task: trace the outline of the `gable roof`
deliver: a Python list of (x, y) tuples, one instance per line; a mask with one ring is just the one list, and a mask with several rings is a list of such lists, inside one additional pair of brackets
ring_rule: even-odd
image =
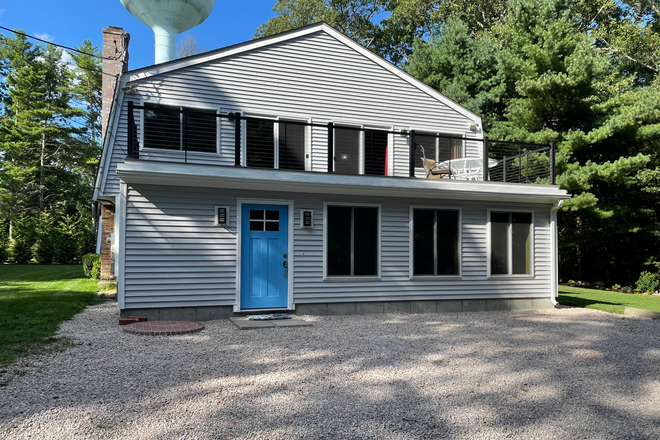
[(480, 126), (481, 118), (466, 108), (447, 97), (383, 58), (353, 40), (324, 22), (320, 22), (311, 25), (265, 37), (260, 38), (172, 61), (140, 68), (123, 73), (121, 78), (117, 85), (108, 122), (108, 129), (102, 145), (102, 153), (94, 187), (94, 201), (101, 195), (101, 188), (105, 187), (110, 161), (110, 140), (118, 122), (120, 113), (118, 109), (121, 105), (126, 87), (145, 79), (170, 72), (247, 52), (319, 32), (323, 32), (374, 63), (394, 75), (461, 115), (472, 120)]
[(481, 125), (481, 117), (442, 94), (406, 72), (353, 40), (324, 22), (320, 22), (311, 25), (265, 37), (233, 45), (207, 52), (126, 72), (123, 81), (125, 86), (129, 83), (177, 70), (228, 57), (318, 32), (322, 31), (364, 56), (381, 67), (432, 97), (458, 113)]

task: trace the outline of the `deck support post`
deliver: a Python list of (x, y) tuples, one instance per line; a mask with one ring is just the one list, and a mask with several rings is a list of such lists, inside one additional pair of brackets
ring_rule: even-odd
[(415, 177), (415, 130), (411, 130), (409, 134), (409, 177)]
[(555, 144), (554, 142), (550, 142), (549, 146), (550, 160), (550, 182), (553, 186), (554, 185), (556, 184), (555, 175)]
[(235, 129), (235, 166), (240, 167), (241, 165), (241, 116), (238, 112), (234, 113)]
[(327, 161), (328, 159), (327, 170), (328, 173), (334, 173), (334, 122), (329, 122), (327, 128), (328, 132), (327, 133), (327, 142), (328, 140), (327, 148), (328, 154)]
[(489, 157), (488, 153), (489, 147), (489, 140), (487, 136), (484, 136), (483, 140), (482, 165), (482, 169), (483, 181), (489, 181), (489, 165), (488, 161)]

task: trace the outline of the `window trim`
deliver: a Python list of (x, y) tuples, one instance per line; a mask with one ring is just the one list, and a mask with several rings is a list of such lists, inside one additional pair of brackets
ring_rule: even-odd
[[(462, 239), (463, 222), (462, 213), (462, 207), (454, 205), (409, 205), (409, 280), (463, 280)], [(446, 275), (414, 275), (414, 209), (437, 210), (451, 210), (458, 211), (458, 274)]]
[[(343, 202), (333, 202), (323, 201), (323, 208), (323, 281), (354, 281), (359, 280), (363, 281), (374, 280), (382, 280), (382, 270), (381, 266), (382, 262), (382, 209), (381, 204), (373, 203)], [(377, 208), (377, 269), (377, 275), (348, 275), (330, 276), (327, 274), (328, 232), (328, 206), (359, 207), (372, 207)]]
[[(264, 114), (252, 113), (240, 113), (245, 118), (255, 118), (269, 120), (273, 122), (274, 169), (279, 170), (279, 122), (293, 122), (307, 124), (312, 122), (312, 118), (307, 118), (283, 116), (276, 116)], [(304, 148), (303, 159), (305, 168), (304, 172), (311, 171), (311, 151), (312, 147), (311, 140), (312, 133), (310, 125), (305, 125), (304, 136)], [(244, 118), (241, 123), (241, 166), (246, 168), (247, 148), (247, 122)], [(284, 170), (287, 171), (302, 171), (300, 170)]]
[[(215, 110), (216, 115), (220, 114), (222, 108), (218, 107), (206, 106), (188, 102), (175, 100), (169, 100), (151, 99), (145, 100), (141, 96), (138, 105), (143, 107), (147, 104), (159, 105), (183, 108), (195, 110)], [(145, 121), (144, 109), (140, 109), (139, 114), (140, 118), (139, 149), (147, 153), (168, 152), (174, 154), (183, 154), (187, 153), (183, 149), (182, 140), (180, 136), (180, 149), (176, 150), (162, 149), (144, 146), (144, 135), (145, 129), (144, 125)], [(216, 116), (216, 152), (187, 151), (188, 155), (192, 154), (197, 155), (217, 157), (221, 156), (221, 146), (222, 118)], [(182, 113), (180, 119), (180, 134), (182, 131)]]
[[(535, 279), (535, 210), (516, 208), (487, 208), (487, 279)], [(491, 212), (522, 213), (531, 214), (530, 235), (531, 240), (530, 247), (530, 264), (531, 274), (491, 274), (492, 242)], [(508, 265), (510, 268), (512, 264), (511, 239), (511, 228), (509, 228), (507, 242), (509, 257)]]

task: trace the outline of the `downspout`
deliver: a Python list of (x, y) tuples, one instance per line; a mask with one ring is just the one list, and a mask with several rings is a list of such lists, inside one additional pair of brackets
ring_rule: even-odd
[(559, 200), (553, 204), (550, 212), (551, 228), (551, 272), (551, 301), (554, 306), (558, 305), (557, 299), (558, 295), (558, 238), (557, 215), (558, 208), (562, 206), (564, 200)]

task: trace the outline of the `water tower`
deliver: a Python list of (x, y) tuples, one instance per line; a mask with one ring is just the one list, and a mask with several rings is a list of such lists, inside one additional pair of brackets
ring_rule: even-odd
[(175, 59), (176, 36), (181, 33), (202, 23), (210, 14), (216, 0), (120, 0), (124, 7), (134, 16), (153, 30), (155, 35), (155, 63), (158, 64)]

